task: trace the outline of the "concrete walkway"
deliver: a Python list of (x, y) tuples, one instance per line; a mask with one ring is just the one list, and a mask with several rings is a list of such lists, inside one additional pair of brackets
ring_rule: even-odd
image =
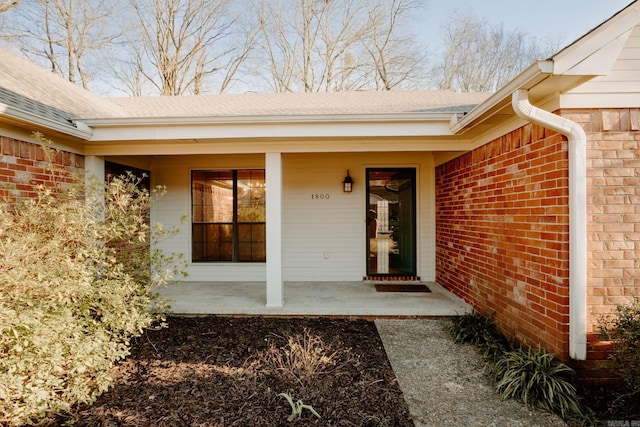
[(173, 301), (171, 305), (175, 314), (261, 315), (276, 316), (352, 316), (375, 317), (415, 317), (454, 316), (464, 314), (472, 309), (469, 305), (434, 282), (423, 283), (433, 292), (425, 293), (377, 292), (372, 282), (284, 282), (284, 306), (277, 308), (266, 308), (266, 287), (264, 282), (183, 282), (177, 285), (173, 285), (158, 289), (162, 296)]
[(566, 426), (562, 419), (552, 414), (527, 408), (518, 401), (501, 399), (486, 376), (482, 373), (482, 361), (474, 346), (455, 344), (446, 329), (446, 320), (412, 319), (377, 319), (375, 323), (416, 427), (462, 426), (467, 427), (555, 427)]

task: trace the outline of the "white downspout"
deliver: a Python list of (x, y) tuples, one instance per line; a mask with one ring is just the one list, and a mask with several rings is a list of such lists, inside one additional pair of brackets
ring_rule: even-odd
[(587, 275), (587, 229), (586, 224), (587, 212), (586, 189), (586, 135), (581, 126), (576, 123), (536, 107), (529, 102), (527, 90), (516, 90), (512, 95), (512, 106), (517, 115), (525, 119), (561, 133), (568, 138), (569, 164), (569, 307), (569, 354), (571, 358), (578, 360), (585, 360), (587, 355), (586, 325), (587, 301), (586, 295)]

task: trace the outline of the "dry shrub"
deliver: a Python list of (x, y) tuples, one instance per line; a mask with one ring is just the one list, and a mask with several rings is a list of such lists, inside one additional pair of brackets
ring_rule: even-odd
[(294, 379), (302, 384), (309, 382), (321, 376), (329, 374), (340, 366), (341, 353), (348, 353), (348, 350), (335, 350), (318, 336), (311, 333), (306, 327), (302, 334), (285, 337), (275, 335), (276, 339), (270, 342), (268, 349), (260, 354), (257, 361), (263, 370)]

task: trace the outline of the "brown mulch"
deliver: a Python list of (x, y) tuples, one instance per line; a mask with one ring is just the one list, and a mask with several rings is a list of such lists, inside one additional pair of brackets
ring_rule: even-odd
[[(168, 328), (147, 331), (133, 343), (131, 355), (116, 368), (117, 384), (90, 407), (78, 410), (75, 416), (75, 425), (108, 427), (117, 426), (280, 426), (299, 425), (338, 426), (414, 426), (373, 322), (362, 320), (328, 319), (232, 318), (212, 317), (170, 318)], [(285, 393), (311, 407), (321, 416), (320, 420), (308, 409), (303, 409), (300, 416), (292, 417), (292, 407), (280, 393)]]

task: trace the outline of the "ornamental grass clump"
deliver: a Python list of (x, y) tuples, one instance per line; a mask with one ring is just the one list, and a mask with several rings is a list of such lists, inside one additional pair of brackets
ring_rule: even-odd
[(474, 311), (453, 319), (450, 324), (449, 330), (455, 343), (466, 343), (476, 345), (482, 350), (485, 357), (491, 358), (511, 349), (511, 344), (498, 330), (494, 320), (490, 317)]
[(563, 363), (554, 355), (540, 348), (536, 350), (518, 345), (513, 341), (508, 340), (498, 329), (493, 319), (480, 313), (475, 312), (458, 317), (452, 320), (449, 330), (455, 342), (474, 344), (479, 348), (485, 364), (483, 369), (492, 379), (499, 394), (504, 398), (516, 398), (528, 405), (538, 407), (555, 413), (566, 419), (583, 421), (592, 413), (582, 405), (573, 382), (575, 374), (571, 368)]
[[(301, 384), (313, 381), (317, 377), (329, 374), (338, 366), (341, 353), (348, 356), (348, 351), (334, 350), (318, 336), (305, 329), (302, 334), (298, 334), (287, 337), (276, 336), (277, 341), (271, 342), (267, 350), (260, 355), (259, 361), (265, 370), (293, 379)], [(286, 344), (282, 344), (286, 339)]]
[[(129, 340), (144, 329), (163, 320), (167, 305), (154, 291), (155, 286), (167, 283), (174, 272), (173, 259), (151, 249), (150, 242), (167, 236), (174, 232), (148, 226), (148, 209), (154, 197), (162, 193), (162, 188), (150, 192), (137, 187), (137, 178), (129, 176), (115, 178), (108, 184), (85, 189), (83, 177), (73, 177), (74, 184), (40, 186), (36, 198), (22, 202), (0, 202), (0, 425), (34, 425), (54, 422), (59, 414), (70, 411), (75, 405), (92, 402), (112, 384), (110, 369), (129, 353)], [(51, 167), (51, 177), (64, 175)]]
[(511, 351), (506, 352), (496, 361), (491, 370), (497, 391), (504, 398), (514, 398), (520, 400), (528, 406), (533, 406), (556, 413), (565, 419), (584, 415), (584, 411), (579, 399), (576, 389), (572, 382), (574, 374), (573, 370), (562, 362), (554, 355), (541, 348), (535, 349), (525, 349), (520, 347)]

